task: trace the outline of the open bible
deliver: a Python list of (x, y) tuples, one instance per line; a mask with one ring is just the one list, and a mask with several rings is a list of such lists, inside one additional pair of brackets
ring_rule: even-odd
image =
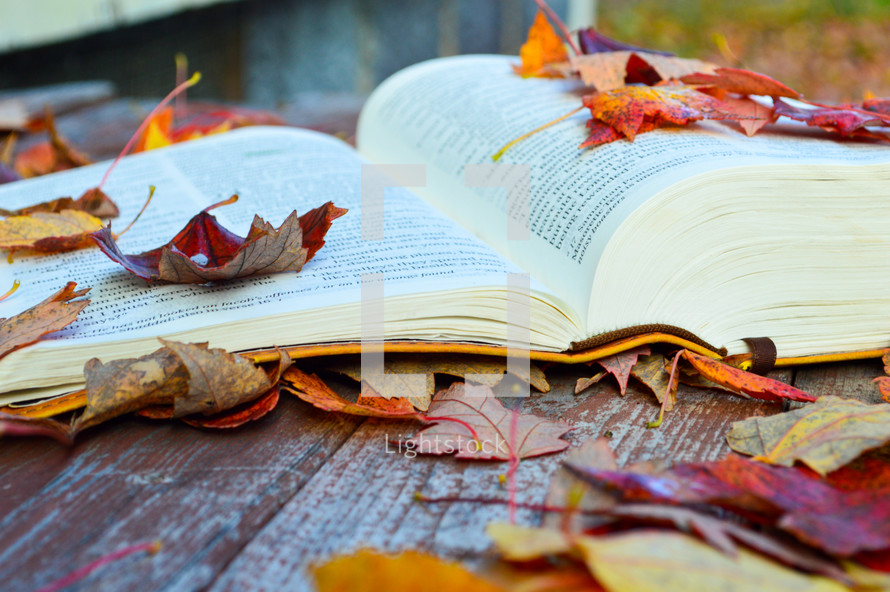
[[(774, 341), (781, 357), (875, 349), (890, 346), (890, 210), (884, 206), (890, 173), (890, 147), (874, 142), (838, 142), (801, 126), (748, 138), (731, 124), (711, 123), (657, 131), (592, 149), (576, 148), (584, 139), (586, 117), (580, 113), (517, 144), (496, 164), (490, 158), (508, 141), (577, 107), (580, 89), (573, 82), (519, 78), (511, 73), (509, 57), (466, 56), (430, 61), (397, 73), (372, 94), (360, 117), (356, 150), (332, 137), (293, 128), (248, 128), (125, 158), (104, 189), (119, 203), (124, 221), (139, 211), (150, 185), (158, 187), (147, 213), (119, 243), (126, 253), (138, 253), (168, 241), (196, 212), (237, 192), (239, 202), (212, 212), (228, 229), (245, 234), (255, 212), (276, 226), (295, 208), (300, 214), (329, 200), (351, 211), (333, 223), (324, 246), (299, 274), (285, 273), (207, 285), (150, 284), (130, 275), (96, 249), (42, 256), (17, 254), (12, 265), (3, 265), (0, 286), (22, 281), (16, 295), (0, 303), (0, 316), (12, 316), (72, 281), (90, 289), (91, 303), (72, 326), (0, 360), (0, 391), (81, 383), (83, 363), (94, 356), (104, 360), (146, 354), (158, 346), (157, 337), (202, 342), (232, 350), (359, 342), (363, 333), (363, 286), (382, 281), (385, 339), (404, 342), (507, 346), (509, 327), (518, 323), (534, 352), (576, 351), (645, 329), (671, 333), (711, 350), (746, 351), (743, 338), (766, 336)], [(99, 182), (106, 163), (0, 187), (0, 205), (12, 209), (63, 195), (76, 195)], [(381, 196), (368, 189), (369, 178), (392, 173)], [(509, 318), (509, 302), (521, 302), (525, 313)], [(411, 181), (399, 180), (399, 167), (412, 172)]]

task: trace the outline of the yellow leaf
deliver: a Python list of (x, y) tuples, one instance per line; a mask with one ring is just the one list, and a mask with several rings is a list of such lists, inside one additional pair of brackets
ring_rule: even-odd
[(514, 71), (523, 76), (551, 76), (555, 75), (544, 70), (546, 65), (567, 61), (568, 56), (561, 38), (553, 29), (543, 12), (538, 11), (533, 24), (529, 29), (527, 41), (522, 46), (520, 50), (521, 66), (514, 66)]
[(554, 529), (529, 527), (499, 522), (488, 523), (486, 533), (493, 541), (503, 557), (510, 561), (526, 561), (550, 555), (563, 554), (570, 552), (572, 548), (572, 544), (562, 532)]
[(92, 245), (93, 241), (89, 238), (89, 234), (104, 227), (102, 221), (94, 216), (78, 210), (63, 210), (59, 212), (39, 212), (24, 216), (13, 216), (0, 221), (0, 249), (34, 249), (46, 252), (57, 252)]

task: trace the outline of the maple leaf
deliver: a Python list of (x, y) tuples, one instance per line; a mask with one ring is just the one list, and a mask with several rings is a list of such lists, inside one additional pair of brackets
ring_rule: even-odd
[[(192, 218), (184, 228), (165, 245), (136, 255), (126, 255), (121, 252), (110, 229), (106, 226), (92, 234), (93, 239), (107, 256), (135, 275), (149, 281), (164, 281), (176, 283), (203, 283), (289, 271), (299, 271), (323, 242), (317, 235), (323, 235), (333, 220), (345, 214), (346, 210), (327, 203), (298, 218), (294, 210), (277, 229), (256, 215), (246, 238), (242, 238), (228, 231), (207, 211), (216, 206), (211, 206)], [(307, 248), (303, 246), (304, 231), (311, 241)], [(222, 203), (232, 203), (236, 196)]]
[(86, 294), (90, 289), (75, 290), (76, 282), (68, 282), (64, 288), (42, 302), (15, 316), (5, 319), (0, 319), (0, 358), (13, 351), (34, 343), (39, 340), (45, 335), (59, 330), (74, 322), (77, 316), (89, 303), (89, 299), (73, 300)]
[(532, 25), (529, 30), (527, 39), (520, 49), (521, 65), (514, 65), (514, 71), (525, 77), (537, 76), (542, 77), (549, 77), (558, 76), (558, 74), (548, 69), (547, 65), (564, 62), (568, 59), (568, 54), (565, 49), (562, 38), (556, 33), (543, 12), (539, 10)]
[(848, 589), (844, 585), (822, 577), (802, 574), (744, 549), (739, 549), (736, 557), (730, 557), (685, 534), (650, 530), (639, 530), (626, 533), (596, 537), (579, 537), (576, 544), (593, 576), (608, 590), (632, 590), (636, 592), (662, 592), (666, 590), (719, 590), (727, 592), (758, 592), (762, 590), (808, 590), (824, 592), (840, 592)]
[[(641, 356), (631, 370), (631, 375), (651, 390), (656, 397), (659, 403), (663, 403), (665, 411), (672, 410), (676, 400), (679, 381), (670, 381), (670, 374), (665, 367), (666, 361), (664, 356), (659, 354)], [(665, 403), (664, 398), (670, 387), (668, 399)]]
[(705, 378), (723, 387), (754, 398), (770, 401), (777, 401), (786, 400), (808, 402), (814, 402), (816, 398), (796, 388), (765, 376), (761, 376), (735, 368), (718, 360), (697, 354), (688, 350), (683, 350), (683, 358), (692, 364), (695, 370)]
[(419, 418), (419, 414), (415, 410), (413, 405), (407, 399), (397, 398), (388, 399), (378, 396), (367, 397), (360, 395), (357, 402), (353, 403), (342, 397), (329, 388), (326, 383), (315, 375), (306, 373), (295, 367), (291, 367), (283, 374), (281, 388), (318, 408), (328, 411), (342, 412), (355, 415), (390, 418)]
[[(354, 380), (363, 382), (363, 393), (369, 388), (368, 396), (398, 397), (407, 399), (417, 408), (424, 411), (428, 409), (435, 390), (435, 374), (444, 374), (466, 379), (476, 384), (482, 384), (493, 387), (501, 382), (509, 368), (506, 360), (489, 356), (471, 355), (390, 354), (386, 356), (384, 364), (384, 376), (362, 377), (360, 361), (342, 361), (333, 365), (327, 365), (326, 369), (348, 376)], [(529, 364), (530, 374), (517, 377), (542, 392), (547, 392), (551, 389), (542, 371), (534, 364)], [(412, 375), (422, 375), (414, 379)], [(420, 386), (420, 379), (424, 384)]]
[(807, 108), (792, 105), (780, 99), (775, 99), (774, 104), (775, 112), (779, 115), (795, 120), (804, 122), (811, 126), (815, 126), (847, 136), (863, 135), (880, 139), (887, 139), (886, 137), (866, 130), (864, 126), (879, 126), (890, 127), (890, 115), (869, 111), (851, 108), (818, 106)]
[(29, 215), (8, 217), (0, 221), (0, 249), (12, 250), (23, 249), (46, 253), (57, 253), (93, 246), (91, 234), (103, 228), (102, 220), (82, 211), (69, 209), (58, 212), (43, 212), (39, 211)]
[[(88, 361), (84, 370), (88, 405), (73, 427), (77, 432), (123, 414), (151, 406), (174, 406), (171, 414), (168, 409), (155, 410), (154, 417), (183, 417), (195, 414), (213, 415), (234, 408), (268, 394), (276, 384), (285, 360), (281, 361), (277, 370), (270, 375), (243, 356), (235, 355), (220, 349), (208, 348), (207, 344), (190, 344), (161, 340), (163, 347), (143, 357), (115, 360), (104, 363), (94, 358)], [(246, 413), (248, 417), (238, 424), (263, 414), (277, 401), (277, 396), (271, 396)], [(217, 417), (220, 424), (235, 423), (237, 419)]]
[[(526, 458), (560, 451), (568, 447), (569, 443), (559, 438), (573, 428), (565, 422), (546, 420), (530, 414), (520, 414), (516, 425), (515, 444), (510, 442), (512, 414), (494, 397), (490, 388), (485, 386), (468, 387), (463, 383), (454, 383), (448, 389), (438, 392), (433, 399), (427, 419), (438, 423), (423, 429), (407, 442), (420, 453), (437, 455), (455, 453), (456, 458), (509, 460), (513, 458)], [(438, 421), (437, 418), (445, 418), (451, 421)], [(474, 435), (468, 427), (473, 427)]]
[(843, 399), (836, 397), (821, 397), (814, 405), (767, 417), (753, 417), (743, 421), (735, 422), (727, 436), (727, 441), (732, 449), (747, 455), (755, 456), (755, 460), (791, 467), (798, 459), (822, 476), (847, 464), (867, 450), (879, 447), (890, 441), (890, 405), (884, 404), (871, 405), (854, 400)]
[(0, 412), (0, 437), (7, 436), (17, 437), (22, 436), (43, 436), (52, 438), (65, 445), (69, 445), (73, 442), (71, 426), (55, 420), (46, 418), (36, 418), (9, 414)]
[(583, 103), (591, 112), (592, 117), (595, 122), (609, 126), (622, 136), (632, 141), (636, 134), (670, 123), (681, 125), (703, 119), (723, 119), (736, 117), (723, 109), (720, 101), (691, 87), (677, 86), (654, 87), (632, 86), (588, 95), (583, 98)]
[(310, 569), (319, 592), (373, 592), (383, 590), (390, 592), (505, 592), (501, 588), (472, 573), (457, 563), (447, 562), (433, 556), (416, 551), (405, 551), (397, 555), (386, 555), (376, 551), (364, 549), (348, 556), (340, 556)]
[(648, 346), (644, 345), (620, 353), (597, 360), (596, 363), (603, 367), (606, 371), (614, 376), (618, 382), (621, 396), (625, 395), (632, 369), (640, 356), (650, 355), (651, 351)]
[(767, 124), (775, 123), (778, 117), (773, 107), (765, 105), (747, 97), (730, 95), (724, 95), (720, 97), (724, 110), (735, 115), (738, 124), (749, 137), (754, 135)]
[(604, 471), (573, 465), (566, 466), (577, 475), (598, 488), (610, 490), (616, 498), (630, 502), (647, 502), (686, 505), (709, 505), (731, 511), (761, 523), (769, 524), (794, 536), (802, 542), (838, 556), (850, 556), (862, 551), (890, 549), (890, 522), (885, 501), (890, 492), (887, 487), (842, 490), (804, 470), (775, 466), (747, 460), (731, 454), (721, 461), (678, 465), (670, 469), (652, 474)]
[(712, 73), (700, 72), (693, 73), (682, 76), (680, 80), (685, 84), (697, 86), (703, 85), (721, 89), (725, 91), (742, 95), (758, 95), (776, 97), (798, 98), (801, 94), (780, 82), (760, 73), (742, 69), (722, 67), (718, 67)]

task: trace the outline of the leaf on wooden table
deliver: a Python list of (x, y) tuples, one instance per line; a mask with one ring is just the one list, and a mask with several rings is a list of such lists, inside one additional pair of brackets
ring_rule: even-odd
[(485, 530), (486, 534), (494, 543), (501, 556), (508, 561), (528, 561), (552, 555), (559, 555), (569, 553), (573, 547), (572, 541), (566, 534), (559, 530), (548, 528), (531, 527), (501, 522), (492, 522), (487, 525)]
[(45, 253), (58, 253), (93, 246), (91, 234), (103, 228), (103, 220), (81, 211), (68, 209), (58, 212), (37, 212), (24, 216), (12, 216), (0, 221), (0, 249), (12, 250), (25, 249)]
[[(602, 510), (613, 506), (617, 503), (611, 495), (591, 486), (561, 465), (551, 479), (545, 502), (547, 506), (572, 508), (572, 512), (568, 514), (545, 513), (542, 519), (542, 525), (553, 528), (559, 528), (565, 532), (581, 531), (582, 523), (591, 521), (588, 516), (584, 522), (578, 511)], [(618, 465), (607, 438), (601, 437), (585, 440), (580, 446), (571, 448), (566, 454), (564, 462), (607, 471), (618, 471)]]
[(685, 84), (696, 86), (707, 86), (721, 89), (725, 91), (742, 95), (756, 95), (778, 97), (798, 98), (801, 94), (781, 83), (763, 74), (743, 69), (722, 67), (718, 67), (711, 73), (702, 72), (692, 73), (683, 76), (679, 79)]
[[(361, 360), (342, 361), (325, 365), (326, 369), (345, 375), (354, 380), (363, 382), (363, 390), (369, 387), (368, 396), (396, 397), (407, 399), (417, 408), (424, 411), (428, 409), (435, 390), (435, 374), (443, 374), (465, 379), (474, 383), (493, 387), (500, 383), (510, 367), (505, 359), (491, 356), (450, 354), (388, 354), (384, 360), (384, 376), (361, 377)], [(530, 362), (529, 373), (517, 377), (543, 392), (548, 392), (550, 387), (544, 374), (536, 364)]]
[(384, 590), (390, 592), (504, 592), (501, 588), (472, 573), (457, 563), (447, 562), (430, 555), (416, 551), (405, 551), (396, 556), (365, 549), (348, 556), (337, 557), (310, 569), (319, 592), (376, 592)]
[(583, 97), (583, 103), (590, 111), (594, 121), (608, 126), (632, 142), (636, 134), (668, 124), (685, 125), (691, 122), (703, 119), (733, 119), (738, 117), (724, 109), (720, 101), (691, 87), (678, 86), (649, 87), (645, 86), (628, 86), (605, 92), (600, 92)]
[(621, 396), (625, 395), (630, 375), (634, 366), (637, 362), (640, 356), (648, 356), (651, 352), (650, 348), (646, 345), (642, 345), (626, 351), (596, 360), (596, 363), (603, 367), (606, 371), (614, 376), (618, 382)]
[(822, 397), (815, 403), (806, 407), (767, 417), (753, 417), (743, 421), (735, 422), (727, 436), (727, 442), (734, 451), (753, 456), (759, 461), (791, 467), (796, 461), (802, 462), (822, 476), (847, 464), (868, 450), (879, 447), (890, 441), (890, 405), (883, 403), (870, 405), (859, 401), (829, 396)]
[(71, 146), (68, 141), (58, 134), (52, 113), (47, 109), (44, 119), (49, 141), (34, 146), (20, 153), (15, 157), (14, 166), (17, 173), (26, 178), (38, 176), (91, 164), (91, 159)]
[(88, 299), (74, 300), (88, 293), (89, 289), (75, 290), (76, 282), (68, 282), (65, 287), (55, 294), (42, 302), (12, 317), (0, 320), (0, 358), (13, 351), (34, 343), (39, 340), (45, 335), (59, 330), (74, 322), (77, 316), (89, 303)]
[(814, 402), (816, 398), (796, 388), (765, 376), (761, 376), (735, 368), (718, 360), (704, 356), (685, 350), (683, 356), (703, 377), (724, 387), (754, 398), (771, 401), (789, 400), (793, 401)]
[(527, 39), (520, 49), (521, 64), (513, 66), (515, 72), (525, 77), (537, 76), (542, 77), (551, 77), (559, 75), (547, 68), (549, 65), (567, 61), (568, 55), (563, 44), (563, 39), (556, 33), (543, 12), (539, 10), (532, 25), (529, 30)]
[(877, 377), (874, 381), (877, 385), (883, 400), (890, 403), (890, 352), (883, 354), (882, 360), (883, 361), (885, 374), (889, 376)]
[(407, 399), (395, 398), (387, 399), (379, 396), (367, 397), (360, 396), (354, 404), (336, 393), (323, 381), (315, 375), (306, 373), (293, 365), (282, 376), (281, 388), (303, 400), (323, 410), (347, 413), (355, 415), (390, 418), (416, 418), (418, 415), (414, 407)]
[(71, 426), (56, 420), (47, 418), (36, 418), (9, 414), (0, 412), (0, 438), (7, 436), (17, 437), (24, 436), (39, 436), (50, 437), (65, 445), (70, 445), (73, 440), (73, 432)]
[(165, 281), (175, 283), (206, 283), (242, 277), (300, 270), (309, 257), (310, 249), (303, 246), (303, 221), (314, 224), (309, 233), (311, 237), (320, 220), (328, 223), (346, 213), (346, 209), (338, 208), (330, 202), (298, 218), (296, 212), (291, 213), (278, 229), (256, 215), (246, 238), (239, 237), (225, 229), (208, 211), (212, 206), (197, 215), (168, 243), (158, 248), (135, 255), (126, 255), (120, 250), (110, 229), (106, 226), (93, 233), (92, 237), (106, 255), (135, 275), (149, 281)]
[(827, 578), (802, 574), (741, 548), (735, 557), (730, 557), (691, 537), (680, 533), (646, 530), (640, 530), (626, 533), (596, 537), (580, 537), (577, 545), (594, 577), (609, 591), (660, 592), (667, 590), (720, 590), (726, 592), (759, 592), (763, 590), (805, 590), (815, 592), (841, 592), (848, 588)]
[(677, 390), (679, 381), (670, 382), (670, 372), (665, 368), (666, 358), (660, 354), (641, 356), (631, 370), (631, 375), (652, 391), (661, 404), (670, 384), (671, 392), (668, 400), (664, 405), (664, 411), (671, 411), (676, 402)]
[(595, 374), (594, 376), (586, 378), (582, 377), (577, 379), (574, 389), (574, 394), (577, 395), (581, 393), (598, 382), (609, 373), (604, 370)]
[(210, 416), (195, 415), (183, 417), (183, 422), (194, 427), (213, 429), (229, 429), (239, 427), (251, 421), (256, 421), (271, 412), (276, 407), (279, 400), (279, 385), (275, 385), (265, 394), (254, 400)]
[[(435, 395), (427, 416), (427, 421), (436, 421), (434, 425), (424, 428), (408, 441), (419, 453), (440, 455), (456, 453), (455, 458), (484, 460), (497, 459), (526, 458), (560, 451), (568, 447), (570, 443), (559, 438), (573, 428), (563, 421), (552, 421), (529, 414), (521, 414), (516, 425), (515, 450), (510, 442), (512, 414), (494, 397), (490, 388), (485, 386), (468, 387), (463, 383), (454, 383), (446, 390), (442, 390)], [(474, 435), (467, 426), (473, 427)]]

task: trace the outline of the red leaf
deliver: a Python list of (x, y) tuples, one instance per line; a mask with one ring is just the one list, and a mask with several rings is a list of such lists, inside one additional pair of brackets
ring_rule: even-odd
[(9, 414), (0, 412), (0, 436), (43, 436), (52, 438), (65, 445), (70, 445), (73, 440), (73, 433), (70, 426), (52, 419), (31, 417)]
[(890, 127), (890, 115), (886, 115), (852, 108), (834, 107), (826, 107), (804, 108), (791, 105), (777, 98), (774, 104), (776, 114), (804, 122), (811, 126), (821, 127), (830, 131), (835, 131), (844, 136), (856, 135), (859, 131), (868, 132), (862, 128), (866, 126), (879, 126)]
[(796, 388), (770, 378), (758, 375), (735, 368), (720, 361), (697, 354), (687, 350), (682, 355), (703, 377), (719, 385), (755, 398), (770, 401), (790, 400), (795, 401), (814, 402), (816, 398)]
[[(227, 231), (206, 209), (197, 215), (166, 245), (140, 254), (126, 255), (121, 252), (108, 226), (94, 233), (92, 237), (107, 256), (135, 275), (149, 281), (159, 280), (180, 283), (202, 283), (288, 271), (299, 271), (307, 259), (308, 252), (313, 254), (324, 244), (323, 237), (333, 220), (347, 212), (329, 202), (297, 218), (295, 211), (276, 229), (256, 215), (246, 239)], [(304, 221), (309, 231), (305, 237), (302, 232)]]
[(594, 361), (603, 367), (606, 371), (614, 376), (618, 382), (621, 395), (625, 395), (632, 368), (636, 363), (639, 356), (648, 355), (652, 352), (649, 347), (644, 345), (635, 348)]
[(279, 389), (277, 384), (264, 395), (254, 400), (237, 407), (212, 416), (205, 416), (195, 415), (182, 418), (184, 422), (194, 427), (225, 429), (238, 427), (248, 422), (257, 420), (265, 416), (275, 408), (279, 400)]
[(690, 85), (705, 85), (722, 89), (726, 91), (743, 95), (761, 95), (765, 96), (799, 98), (800, 93), (769, 77), (749, 70), (722, 67), (716, 69), (714, 74), (702, 73), (696, 73), (681, 77), (681, 81)]

